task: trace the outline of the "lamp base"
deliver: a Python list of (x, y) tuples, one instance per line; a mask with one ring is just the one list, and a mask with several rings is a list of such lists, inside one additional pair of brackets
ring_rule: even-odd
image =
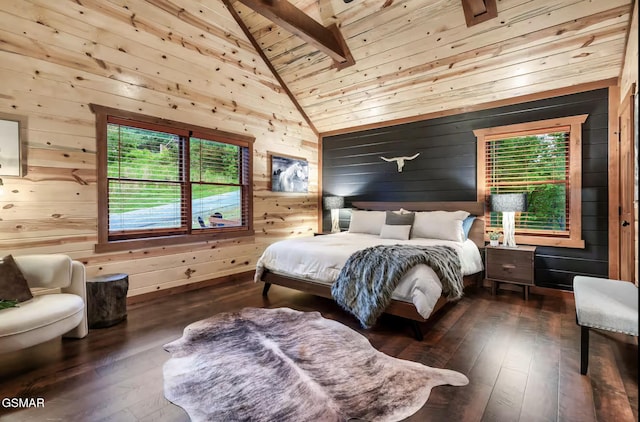
[(332, 233), (336, 233), (341, 231), (339, 225), (339, 209), (332, 209), (331, 212), (332, 227), (331, 230)]
[(503, 243), (503, 247), (517, 247), (515, 240), (515, 212), (503, 212), (503, 236), (504, 234)]

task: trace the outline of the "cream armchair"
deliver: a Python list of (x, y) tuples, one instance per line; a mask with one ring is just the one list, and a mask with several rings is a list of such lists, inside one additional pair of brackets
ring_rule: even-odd
[(16, 262), (31, 288), (53, 289), (54, 293), (36, 295), (33, 299), (20, 303), (18, 307), (0, 310), (0, 353), (14, 351), (41, 343), (62, 335), (74, 338), (84, 338), (88, 332), (86, 301), (86, 278), (84, 264), (71, 260), (67, 255), (57, 254), (47, 254), (43, 255), (34, 255), (14, 256)]

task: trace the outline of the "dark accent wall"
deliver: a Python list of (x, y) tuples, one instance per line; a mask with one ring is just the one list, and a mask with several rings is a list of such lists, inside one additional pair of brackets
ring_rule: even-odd
[[(476, 201), (476, 140), (473, 129), (500, 126), (584, 114), (589, 115), (583, 127), (582, 143), (582, 235), (586, 245), (585, 249), (538, 247), (536, 255), (536, 284), (540, 286), (571, 289), (573, 276), (578, 274), (605, 277), (608, 273), (608, 89), (600, 89), (586, 92), (406, 124), (327, 137), (323, 139), (323, 194), (345, 196), (347, 208), (352, 201)], [(380, 157), (410, 156), (419, 152), (417, 159), (406, 161), (402, 172), (398, 172), (396, 163), (383, 161)], [(341, 211), (341, 225), (346, 228), (348, 224), (349, 212)], [(330, 229), (329, 212), (324, 212), (324, 230)]]

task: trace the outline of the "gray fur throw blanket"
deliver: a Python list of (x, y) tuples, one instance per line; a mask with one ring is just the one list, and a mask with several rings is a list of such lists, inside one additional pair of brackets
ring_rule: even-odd
[(463, 286), (461, 264), (459, 255), (452, 247), (439, 245), (435, 246), (393, 245), (380, 245), (361, 250), (356, 252), (348, 259), (331, 288), (332, 295), (338, 304), (356, 317), (364, 328), (371, 328), (391, 301), (393, 292), (403, 275), (417, 264), (424, 264), (430, 266), (439, 278), (441, 282), (444, 296), (450, 300), (454, 300), (463, 296)]
[(181, 338), (163, 346), (172, 356), (164, 365), (164, 392), (167, 399), (183, 408), (193, 421), (241, 421), (260, 422), (347, 421), (351, 419), (366, 421), (399, 421), (411, 416), (425, 404), (433, 387), (446, 384), (461, 386), (469, 383), (465, 375), (452, 370), (432, 368), (419, 363), (391, 357), (374, 349), (364, 336), (338, 322), (324, 318), (317, 312), (301, 312), (287, 308), (266, 309), (246, 308), (238, 312), (223, 313), (189, 325)]

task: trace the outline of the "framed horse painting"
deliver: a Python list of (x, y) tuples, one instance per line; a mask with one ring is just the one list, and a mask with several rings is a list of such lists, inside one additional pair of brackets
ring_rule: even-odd
[(289, 192), (306, 193), (308, 190), (308, 163), (305, 159), (281, 155), (271, 154), (271, 190), (275, 192)]

